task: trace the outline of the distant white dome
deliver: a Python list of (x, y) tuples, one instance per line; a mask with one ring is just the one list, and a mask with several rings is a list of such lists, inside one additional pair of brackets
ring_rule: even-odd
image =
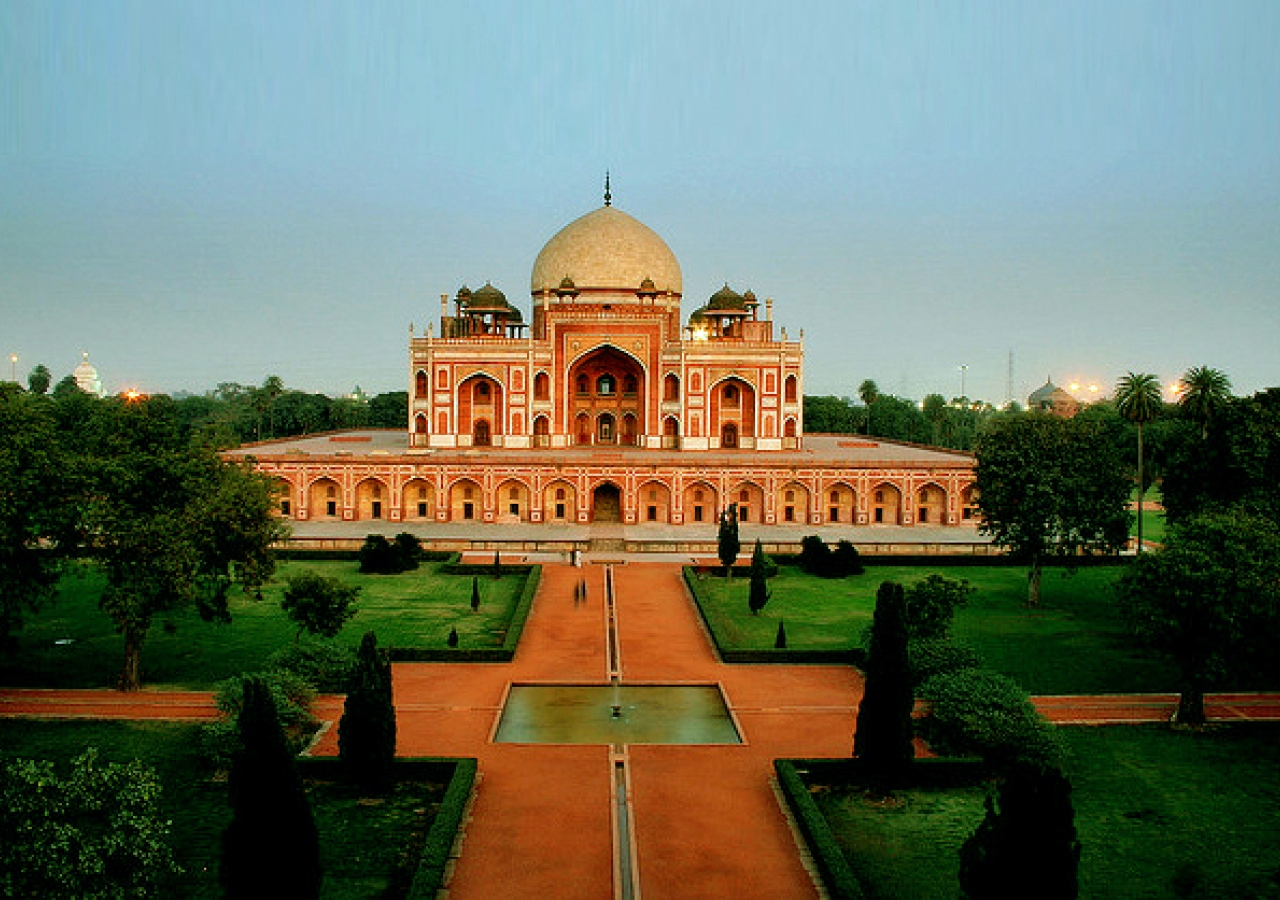
[(102, 396), (102, 384), (96, 368), (89, 361), (89, 353), (85, 351), (82, 355), (82, 362), (73, 370), (73, 376), (80, 390), (96, 396)]

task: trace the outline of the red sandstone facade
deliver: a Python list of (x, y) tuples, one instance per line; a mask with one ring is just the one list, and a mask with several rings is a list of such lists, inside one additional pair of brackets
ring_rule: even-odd
[(283, 482), (283, 512), (297, 519), (570, 523), (713, 524), (721, 509), (735, 502), (745, 522), (807, 525), (964, 524), (973, 516), (973, 463), (967, 454), (862, 440), (805, 437), (803, 425), (803, 345), (775, 332), (772, 303), (724, 287), (682, 322), (682, 278), (677, 259), (657, 234), (607, 203), (556, 233), (534, 262), (531, 323), (492, 285), (442, 296), (439, 323), (410, 338), (408, 434), (363, 433), (291, 440), (246, 449), (260, 468)]

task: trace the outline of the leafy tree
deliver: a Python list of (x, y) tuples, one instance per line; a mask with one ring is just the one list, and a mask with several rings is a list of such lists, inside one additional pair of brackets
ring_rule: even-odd
[(1039, 604), (1041, 575), (1045, 557), (1055, 555), (1071, 560), (1079, 553), (1116, 552), (1127, 543), (1129, 520), (1127, 505), (1130, 488), (1121, 459), (1102, 438), (1096, 425), (1035, 412), (993, 419), (980, 434), (976, 445), (978, 502), (982, 519), (980, 530), (1029, 566), (1028, 606)]
[[(201, 737), (202, 751), (208, 762), (218, 769), (229, 769), (237, 753), (243, 749), (240, 733), (239, 719), (243, 708), (247, 681), (254, 680), (260, 682), (270, 695), (290, 753), (296, 755), (306, 748), (321, 723), (311, 712), (317, 691), (312, 680), (302, 674), (279, 667), (256, 673), (242, 673), (223, 680), (216, 685), (215, 706), (224, 717), (203, 727)], [(336, 692), (346, 691), (346, 681), (336, 688)]]
[(77, 543), (78, 504), (74, 502), (75, 467), (58, 435), (52, 406), (49, 399), (15, 390), (0, 393), (0, 526), (0, 648), (21, 628), (25, 614), (38, 610), (55, 593), (65, 551)]
[(295, 645), (299, 641), (304, 630), (314, 635), (331, 638), (337, 635), (348, 620), (356, 614), (356, 601), (361, 590), (359, 586), (347, 585), (339, 579), (312, 572), (305, 572), (287, 578), (282, 601), (282, 607), (288, 616), (297, 626)]
[(385, 536), (378, 534), (368, 534), (358, 553), (360, 566), (359, 571), (364, 574), (396, 574), (418, 568), (421, 551), (420, 543), (416, 537), (408, 533), (400, 533), (392, 541), (388, 541)]
[(1143, 503), (1146, 485), (1144, 481), (1143, 468), (1144, 463), (1143, 430), (1145, 425), (1157, 417), (1162, 407), (1159, 379), (1153, 374), (1129, 372), (1118, 381), (1115, 393), (1116, 409), (1122, 417), (1137, 427), (1137, 484), (1138, 488), (1137, 543), (1137, 553), (1143, 553)]
[(120, 682), (121, 690), (139, 689), (141, 649), (154, 618), (181, 606), (194, 606), (205, 620), (229, 622), (228, 593), (238, 583), (246, 592), (257, 593), (275, 570), (270, 546), (288, 532), (275, 516), (274, 486), (246, 463), (224, 462), (212, 449), (183, 442), (178, 432), (172, 402), (164, 397), (134, 402), (104, 402), (92, 449), (93, 483), (85, 504), (91, 553), (101, 564), (107, 580), (99, 604), (125, 639), (125, 660)]
[(872, 423), (872, 409), (881, 394), (875, 381), (871, 379), (865, 379), (859, 384), (858, 394), (866, 410), (865, 434), (870, 435)]
[(1229, 398), (1208, 423), (1207, 437), (1188, 422), (1172, 433), (1165, 453), (1166, 459), (1162, 491), (1167, 520), (1171, 522), (1184, 520), (1199, 513), (1238, 507), (1268, 518), (1280, 525), (1280, 480), (1274, 476), (1280, 469), (1280, 388), (1272, 388), (1247, 398)]
[(804, 396), (804, 419), (806, 432), (813, 434), (855, 434), (860, 430), (855, 412), (847, 399), (833, 396)]
[(367, 632), (363, 637), (357, 655), (356, 666), (339, 725), (339, 753), (350, 778), (367, 789), (381, 790), (391, 782), (396, 743), (396, 717), (393, 699), (392, 674), (389, 660), (377, 647), (375, 633)]
[(751, 560), (748, 604), (752, 615), (758, 615), (772, 597), (767, 585), (767, 564), (760, 540), (756, 539)]
[(848, 540), (841, 539), (837, 543), (829, 558), (830, 571), (833, 576), (842, 578), (847, 576), (864, 574), (864, 569), (858, 551)]
[(1231, 384), (1229, 379), (1222, 371), (1209, 367), (1194, 367), (1187, 370), (1181, 379), (1183, 390), (1179, 397), (1178, 404), (1183, 415), (1200, 425), (1202, 439), (1207, 439), (1210, 424), (1220, 413), (1231, 397)]
[(404, 429), (408, 420), (408, 391), (395, 391), (374, 396), (369, 401), (369, 426), (377, 428), (391, 428)]
[(227, 898), (268, 897), (313, 900), (319, 896), (322, 880), (318, 831), (293, 756), (288, 748), (269, 689), (257, 678), (245, 682), (243, 705), (238, 719), (242, 748), (236, 755), (228, 783), (233, 817), (222, 836), (222, 853), (219, 879)]
[(954, 579), (934, 573), (906, 587), (904, 620), (911, 639), (946, 639), (957, 608), (963, 607), (974, 592), (973, 587), (965, 579)]
[(1172, 525), (1161, 548), (1143, 556), (1124, 572), (1118, 586), (1122, 606), (1136, 633), (1156, 649), (1170, 657), (1180, 672), (1181, 690), (1177, 722), (1197, 727), (1205, 722), (1203, 692), (1213, 680), (1270, 664), (1274, 671), (1273, 650), (1280, 637), (1280, 530), (1273, 522), (1246, 512), (1206, 513)]
[(28, 388), (31, 393), (42, 395), (48, 392), (53, 379), (49, 369), (43, 364), (39, 364), (32, 369), (28, 376)]
[(169, 845), (170, 823), (162, 817), (160, 805), (161, 783), (154, 769), (136, 760), (125, 764), (101, 762), (92, 747), (71, 761), (68, 771), (59, 771), (51, 761), (18, 759), (0, 761), (0, 896), (68, 900), (112, 900), (116, 898), (160, 896), (167, 879), (180, 871)]
[(1070, 900), (1078, 896), (1078, 870), (1081, 848), (1074, 823), (1074, 811), (1070, 798), (1071, 786), (1063, 773), (1057, 769), (1022, 764), (1008, 773), (1001, 782), (997, 794), (987, 796), (985, 818), (960, 850), (960, 874), (963, 895), (970, 900), (1021, 900), (1032, 897), (1054, 900)]
[(908, 655), (908, 634), (904, 617), (905, 601), (902, 586), (892, 582), (883, 582), (878, 590), (867, 663), (863, 697), (858, 711), (853, 756), (863, 761), (872, 777), (886, 785), (899, 778), (914, 757), (914, 728), (912, 718), (914, 699)]
[(726, 577), (731, 574), (731, 569), (741, 550), (736, 504), (730, 504), (728, 508), (721, 513), (718, 532), (718, 556), (725, 570)]

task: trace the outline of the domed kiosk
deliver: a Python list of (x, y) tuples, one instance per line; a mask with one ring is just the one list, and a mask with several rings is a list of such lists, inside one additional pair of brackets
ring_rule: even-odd
[(472, 274), (483, 287), (440, 294), (440, 320), (410, 334), (408, 427), (398, 448), (386, 434), (312, 438), (243, 451), (283, 484), (294, 519), (387, 520), (412, 524), (462, 522), (700, 526), (712, 533), (721, 510), (734, 503), (742, 523), (811, 525), (914, 522), (921, 498), (941, 498), (924, 521), (960, 524), (973, 461), (963, 454), (805, 437), (803, 423), (803, 344), (774, 329), (773, 300), (712, 283), (699, 290), (709, 299), (684, 322), (681, 311), (684, 278), (676, 255), (661, 236), (635, 217), (612, 206), (607, 184), (604, 204), (555, 231), (533, 261), (530, 279), (532, 311), (526, 318), (498, 285)]

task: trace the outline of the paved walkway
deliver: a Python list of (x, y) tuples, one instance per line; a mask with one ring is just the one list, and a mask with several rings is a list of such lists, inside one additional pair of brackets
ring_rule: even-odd
[[(656, 745), (619, 748), (626, 765), (638, 879), (643, 898), (811, 898), (819, 896), (800, 859), (792, 832), (770, 784), (773, 758), (791, 756), (837, 757), (849, 754), (861, 679), (854, 669), (835, 666), (726, 666), (717, 662), (683, 586), (678, 565), (628, 562), (614, 567), (622, 681), (719, 683), (745, 738), (742, 745), (690, 746)], [(614, 779), (616, 760), (608, 746), (525, 745), (490, 742), (508, 685), (526, 682), (607, 683), (605, 567), (548, 565), (515, 661), (501, 665), (397, 664), (395, 680), (400, 755), (478, 756), (481, 776), (460, 859), (447, 895), (453, 900), (547, 897), (593, 900), (618, 896), (614, 846)], [(216, 715), (211, 695), (202, 693), (0, 690), (0, 716), (209, 719)], [(1176, 695), (1035, 698), (1037, 704), (1053, 721), (1092, 723), (1166, 721), (1176, 707)], [(1211, 695), (1207, 705), (1211, 719), (1280, 719), (1280, 694)], [(318, 715), (332, 723), (341, 712), (341, 697), (325, 696), (319, 700)], [(314, 748), (318, 754), (336, 754), (336, 730), (328, 729)], [(574, 603), (575, 585), (586, 579), (587, 603)]]

